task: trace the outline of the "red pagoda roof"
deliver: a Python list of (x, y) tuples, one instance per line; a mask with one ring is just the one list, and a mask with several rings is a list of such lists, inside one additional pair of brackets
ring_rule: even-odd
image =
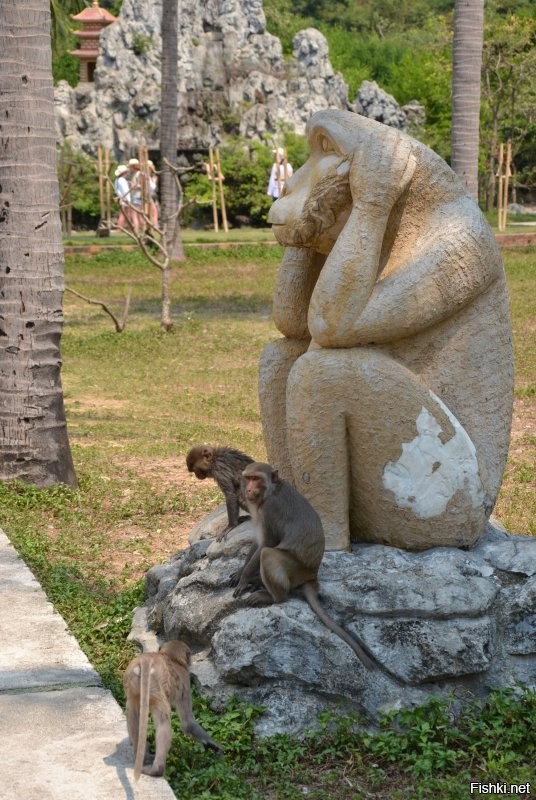
[(102, 24), (110, 24), (116, 20), (115, 16), (105, 9), (101, 8), (98, 4), (98, 0), (94, 0), (92, 6), (84, 9), (84, 10), (76, 15), (72, 15), (72, 19), (84, 23), (98, 22)]

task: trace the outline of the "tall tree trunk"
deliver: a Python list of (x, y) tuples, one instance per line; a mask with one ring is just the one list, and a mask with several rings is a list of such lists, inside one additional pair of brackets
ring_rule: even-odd
[(466, 185), (475, 200), (478, 200), (478, 158), (479, 136), (480, 91), (483, 33), (484, 0), (455, 0), (452, 94), (452, 168)]
[(67, 436), (60, 374), (60, 340), (62, 327), (63, 257), (57, 183), (50, 33), (50, 0), (0, 0), (1, 21), (0, 34), (0, 226), (0, 479), (19, 479), (42, 487), (60, 482), (75, 486), (76, 480)]
[(178, 43), (178, 0), (163, 0), (161, 32), (162, 36), (160, 142), (162, 160), (161, 191), (161, 219), (165, 232), (166, 247), (172, 261), (183, 262), (185, 258), (177, 212), (179, 200), (178, 188), (173, 170), (166, 164), (166, 160), (175, 167), (177, 162), (178, 125), (177, 77), (178, 71), (177, 53)]

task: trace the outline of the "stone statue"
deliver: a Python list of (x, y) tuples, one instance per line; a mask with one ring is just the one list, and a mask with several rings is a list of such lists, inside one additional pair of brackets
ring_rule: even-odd
[(504, 271), (492, 231), (459, 179), (437, 154), (404, 133), (350, 112), (331, 110), (314, 113), (307, 126), (311, 158), (288, 182), (282, 197), (272, 206), (269, 219), (279, 242), (287, 248), (279, 271), (274, 298), (274, 321), (284, 337), (264, 348), (260, 366), (260, 400), (268, 460), (309, 499), (323, 519), (327, 549), (350, 549), (350, 540), (367, 541), (418, 550), (440, 545), (466, 547), (474, 544), (483, 531), (496, 500), (506, 459), (511, 421), (513, 382), (511, 335)]

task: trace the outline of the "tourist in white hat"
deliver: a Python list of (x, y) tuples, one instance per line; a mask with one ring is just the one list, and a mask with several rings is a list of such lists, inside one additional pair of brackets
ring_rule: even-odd
[(119, 165), (115, 171), (114, 176), (115, 174), (114, 190), (119, 203), (120, 211), (117, 223), (117, 226), (120, 230), (125, 228), (130, 229), (129, 220), (129, 197), (130, 187), (127, 179), (128, 169), (127, 165)]

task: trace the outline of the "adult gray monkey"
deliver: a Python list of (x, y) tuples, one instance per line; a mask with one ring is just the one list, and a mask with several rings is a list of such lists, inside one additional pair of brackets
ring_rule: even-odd
[(277, 278), (273, 311), (276, 325), (285, 338), (266, 346), (261, 358), (259, 383), (263, 426), (269, 461), (308, 498), (323, 519), (327, 549), (349, 549), (351, 538), (419, 550), (438, 545), (470, 546), (478, 539), (494, 506), (506, 459), (511, 419), (513, 384), (511, 334), (504, 272), (492, 230), (458, 178), (437, 154), (405, 134), (350, 112), (332, 110), (315, 113), (307, 125), (311, 158), (287, 183), (283, 196), (273, 205), (269, 215), (278, 241), (287, 247)]

